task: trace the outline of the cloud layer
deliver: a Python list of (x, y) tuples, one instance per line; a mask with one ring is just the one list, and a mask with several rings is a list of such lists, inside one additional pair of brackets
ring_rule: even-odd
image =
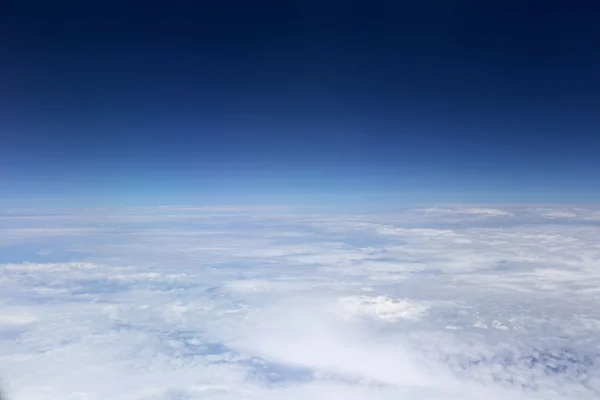
[(354, 213), (291, 212), (283, 209), (207, 209), (195, 207), (82, 211), (58, 215), (7, 213), (0, 216), (0, 373), (9, 400), (50, 399), (426, 399), (596, 399), (600, 394), (600, 312), (596, 304), (600, 294), (600, 210), (592, 207), (543, 206), (467, 207), (437, 207)]

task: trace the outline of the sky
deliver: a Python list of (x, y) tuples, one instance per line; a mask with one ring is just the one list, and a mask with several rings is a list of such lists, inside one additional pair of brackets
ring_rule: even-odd
[(396, 1), (212, 2), (172, 2), (155, 5), (144, 2), (28, 2), (3, 4), (0, 16), (0, 198), (4, 207), (36, 206), (40, 204), (151, 205), (178, 203), (326, 202), (359, 201), (382, 202), (596, 202), (599, 194), (600, 96), (600, 29), (597, 6), (575, 2), (400, 2)]

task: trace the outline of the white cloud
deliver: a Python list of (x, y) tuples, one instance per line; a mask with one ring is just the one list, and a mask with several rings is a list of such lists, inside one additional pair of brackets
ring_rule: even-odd
[[(597, 399), (600, 393), (600, 313), (596, 304), (600, 291), (600, 226), (593, 225), (598, 211), (592, 207), (516, 207), (457, 206), (382, 213), (324, 215), (249, 209), (223, 210), (195, 207), (76, 212), (59, 216), (4, 216), (0, 255), (17, 254), (0, 265), (0, 375), (10, 400), (49, 399), (425, 399)], [(45, 262), (36, 259), (44, 249)]]
[(401, 319), (418, 319), (427, 312), (428, 307), (409, 300), (401, 299), (395, 300), (385, 296), (378, 296), (374, 297), (364, 296), (347, 296), (339, 299), (340, 304), (342, 311), (350, 317), (360, 317), (367, 316), (391, 322)]
[(495, 217), (510, 217), (515, 215), (510, 212), (503, 210), (491, 208), (476, 208), (464, 207), (442, 208), (435, 207), (422, 210), (427, 214), (432, 216), (439, 215), (477, 215)]

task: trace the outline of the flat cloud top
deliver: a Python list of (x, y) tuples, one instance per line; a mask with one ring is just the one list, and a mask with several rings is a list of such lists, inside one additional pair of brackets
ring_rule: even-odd
[(482, 399), (597, 399), (600, 394), (600, 210), (593, 207), (545, 206), (483, 206), (435, 207), (331, 213), (269, 209), (178, 207), (110, 211), (90, 210), (54, 215), (4, 214), (0, 220), (0, 377), (9, 400), (50, 399)]

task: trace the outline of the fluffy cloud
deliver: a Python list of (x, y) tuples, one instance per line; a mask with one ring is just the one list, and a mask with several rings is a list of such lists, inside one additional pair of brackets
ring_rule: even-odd
[(48, 399), (455, 399), (596, 399), (600, 394), (600, 317), (596, 301), (600, 293), (600, 225), (595, 224), (598, 209), (588, 208), (514, 206), (502, 208), (452, 206), (354, 214), (292, 213), (275, 209), (211, 209), (190, 207), (161, 209), (88, 210), (62, 215), (4, 214), (0, 242), (0, 372), (9, 400)]

